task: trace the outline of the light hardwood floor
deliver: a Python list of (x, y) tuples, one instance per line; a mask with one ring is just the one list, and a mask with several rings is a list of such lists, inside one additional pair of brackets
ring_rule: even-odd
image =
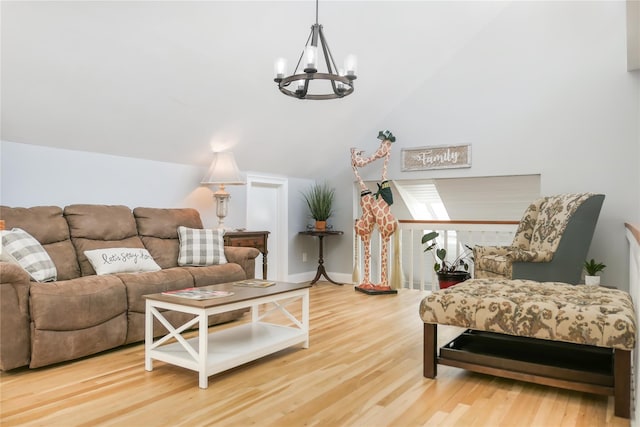
[[(99, 426), (350, 426), (628, 426), (630, 421), (613, 416), (613, 402), (610, 398), (496, 378), (439, 365), (437, 380), (422, 377), (422, 323), (418, 314), (418, 303), (425, 294), (419, 291), (401, 290), (398, 295), (368, 296), (354, 291), (352, 286), (341, 287), (322, 282), (311, 288), (311, 333), (309, 349), (293, 348), (209, 378), (209, 389), (200, 390), (195, 372), (155, 361), (152, 373), (144, 370), (144, 345), (137, 344), (76, 361), (34, 370), (23, 369), (0, 374), (0, 425)], [(458, 333), (457, 328), (439, 327), (441, 345)]]

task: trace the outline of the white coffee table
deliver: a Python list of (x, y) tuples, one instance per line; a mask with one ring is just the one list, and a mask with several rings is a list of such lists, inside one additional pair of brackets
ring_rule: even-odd
[[(232, 368), (300, 343), (305, 348), (309, 348), (309, 289), (311, 285), (307, 283), (295, 284), (278, 282), (273, 286), (265, 288), (250, 288), (224, 284), (205, 287), (207, 289), (217, 289), (235, 292), (232, 296), (201, 301), (160, 294), (145, 295), (146, 303), (145, 326), (145, 369), (152, 372), (154, 359), (199, 372), (199, 387), (204, 389), (208, 388), (208, 377), (212, 375)], [(214, 332), (208, 333), (208, 316), (247, 307), (251, 308), (251, 322)], [(176, 328), (170, 324), (159, 309), (164, 309), (194, 314), (195, 318)], [(264, 321), (265, 316), (275, 311), (282, 313), (290, 321), (288, 325), (271, 323)], [(168, 334), (155, 340), (153, 331), (154, 317), (168, 330)], [(299, 319), (286, 308), (292, 303), (301, 304), (301, 314)], [(186, 331), (197, 326), (199, 330), (197, 337), (187, 339), (181, 335)], [(263, 311), (259, 307), (264, 304)]]

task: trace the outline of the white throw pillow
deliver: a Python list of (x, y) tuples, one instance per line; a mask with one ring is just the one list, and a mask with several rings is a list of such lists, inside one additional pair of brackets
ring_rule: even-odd
[(226, 264), (227, 262), (224, 252), (224, 247), (223, 230), (199, 229), (195, 229), (179, 226), (178, 233), (180, 244), (178, 260), (178, 265), (183, 266), (205, 266), (219, 264)]
[(105, 249), (100, 249), (84, 251), (85, 255), (95, 270), (97, 275), (101, 275), (117, 273), (148, 272), (158, 271), (162, 269), (154, 260), (146, 249), (138, 248), (109, 248)]
[(14, 228), (11, 230), (0, 230), (1, 240), (0, 260), (16, 264), (20, 266), (29, 273), (33, 280), (40, 282), (56, 281), (57, 277), (57, 271), (55, 265), (46, 251), (42, 246), (35, 238), (25, 231), (19, 228)]

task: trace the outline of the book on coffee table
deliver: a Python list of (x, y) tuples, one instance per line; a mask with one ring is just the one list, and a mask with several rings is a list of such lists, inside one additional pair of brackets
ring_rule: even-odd
[(257, 279), (248, 279), (242, 281), (234, 282), (234, 286), (247, 287), (260, 288), (264, 288), (269, 287), (275, 285), (274, 281), (263, 280)]
[(197, 300), (201, 300), (217, 298), (225, 297), (230, 296), (234, 294), (233, 292), (218, 290), (210, 290), (198, 288), (187, 288), (185, 289), (169, 291), (162, 292), (163, 295), (175, 296), (185, 298)]

